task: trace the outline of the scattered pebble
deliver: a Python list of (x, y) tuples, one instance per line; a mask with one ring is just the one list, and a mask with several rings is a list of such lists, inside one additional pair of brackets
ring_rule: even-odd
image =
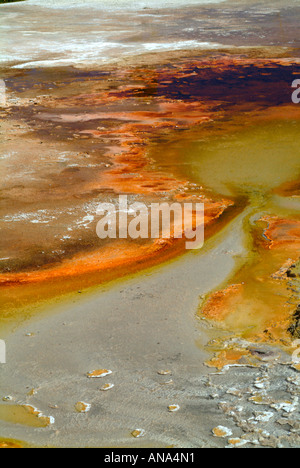
[(91, 407), (91, 405), (87, 403), (83, 402), (77, 402), (75, 406), (76, 411), (79, 413), (86, 413), (90, 411)]
[(163, 382), (161, 382), (161, 385), (170, 385), (174, 383), (174, 382), (171, 378), (170, 380)]
[(255, 387), (259, 389), (265, 389), (266, 385), (267, 386), (269, 382), (267, 378), (265, 377), (259, 377), (255, 380), (254, 385)]
[(2, 398), (2, 401), (9, 402), (7, 401), (12, 401), (13, 399), (13, 397), (11, 396), (6, 396)]
[(272, 412), (264, 411), (266, 412), (256, 412), (255, 415), (255, 420), (261, 422), (268, 422), (274, 417), (274, 413)]
[(168, 406), (169, 413), (170, 412), (177, 412), (180, 408), (180, 406), (176, 404)]
[(293, 402), (286, 401), (284, 402), (280, 402), (272, 404), (271, 403), (271, 407), (279, 411), (283, 410), (285, 412), (290, 413), (295, 411), (298, 407), (299, 400), (298, 397), (296, 397)]
[(158, 374), (161, 375), (171, 375), (172, 373), (172, 371), (168, 370), (162, 370), (158, 371)]
[(241, 392), (237, 389), (233, 387), (234, 388), (231, 388), (225, 393), (240, 397), (241, 396)]
[(113, 388), (114, 386), (114, 384), (108, 383), (104, 385), (99, 389), (102, 391), (107, 391)]
[(232, 436), (232, 430), (224, 426), (218, 426), (213, 429), (212, 430), (214, 436), (217, 437), (223, 438)]
[(259, 405), (269, 405), (274, 402), (273, 401), (266, 393), (260, 392), (262, 393), (256, 392), (249, 399), (250, 402), (251, 400), (254, 404)]
[(112, 374), (112, 372), (111, 370), (101, 369), (99, 370), (90, 371), (87, 375), (88, 378), (102, 378), (108, 375)]
[(249, 443), (250, 443), (250, 441), (246, 439), (234, 438), (232, 438), (228, 440), (229, 447), (231, 448), (236, 447), (240, 447), (245, 445)]
[(134, 437), (137, 438), (144, 437), (145, 435), (145, 430), (141, 429), (136, 429), (130, 434)]
[(300, 377), (298, 376), (294, 376), (296, 377), (291, 377), (287, 378), (287, 380), (288, 382), (293, 384), (297, 386), (299, 386), (300, 384)]

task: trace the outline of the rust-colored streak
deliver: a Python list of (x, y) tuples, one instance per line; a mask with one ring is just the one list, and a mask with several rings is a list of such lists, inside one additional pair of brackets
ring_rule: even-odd
[(202, 310), (202, 314), (207, 318), (211, 320), (223, 321), (228, 314), (229, 314), (233, 307), (239, 303), (241, 299), (241, 295), (243, 290), (243, 284), (234, 284), (221, 291), (218, 291), (212, 294)]
[(271, 249), (286, 248), (286, 249), (295, 250), (300, 247), (300, 220), (288, 219), (282, 219), (282, 218), (266, 216), (262, 220), (268, 222), (268, 227), (264, 232), (264, 236), (267, 241), (267, 247)]
[[(0, 274), (0, 284), (20, 284), (50, 281), (56, 279), (83, 275), (96, 272), (105, 272), (106, 270), (119, 271), (124, 268), (137, 264), (149, 265), (159, 259), (168, 258), (179, 251), (183, 251), (185, 247), (185, 243), (184, 234), (182, 239), (178, 238), (178, 231), (182, 231), (182, 226), (172, 226), (171, 233), (172, 238), (159, 238), (142, 245), (128, 240), (113, 242), (100, 250), (92, 252), (88, 254), (79, 254), (69, 259), (64, 260), (61, 264), (55, 265), (46, 269), (27, 272)], [(219, 218), (229, 203), (213, 203), (208, 200), (204, 220), (206, 228)], [(177, 232), (177, 238), (173, 237)]]

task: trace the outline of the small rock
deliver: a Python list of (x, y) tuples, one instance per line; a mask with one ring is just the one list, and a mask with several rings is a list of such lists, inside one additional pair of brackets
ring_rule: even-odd
[(169, 413), (170, 412), (177, 412), (180, 408), (180, 406), (176, 404), (168, 406)]
[(228, 428), (223, 426), (218, 426), (213, 429), (212, 430), (214, 436), (217, 437), (223, 438), (232, 436), (232, 432), (231, 429)]
[(228, 440), (229, 446), (227, 446), (231, 448), (236, 447), (240, 447), (245, 445), (249, 443), (250, 443), (250, 441), (246, 439), (234, 438), (232, 438)]
[(90, 378), (102, 378), (113, 373), (112, 372), (111, 370), (104, 369), (100, 369), (98, 370), (94, 370), (87, 373), (87, 377)]
[(255, 420), (261, 422), (268, 422), (273, 418), (274, 414), (273, 412), (269, 412), (265, 411), (266, 412), (255, 412)]
[(114, 386), (114, 384), (108, 383), (104, 385), (99, 389), (102, 391), (107, 391), (113, 388)]
[(136, 438), (144, 437), (145, 435), (145, 430), (141, 429), (134, 429), (136, 430), (132, 431), (131, 435)]
[(174, 384), (174, 382), (171, 378), (170, 380), (163, 382), (161, 382), (161, 385), (169, 385)]
[(270, 406), (278, 411), (280, 411), (282, 410), (287, 413), (291, 413), (295, 411), (298, 407), (299, 401), (298, 397), (296, 397), (293, 402), (287, 401), (275, 403), (270, 405)]
[(9, 402), (7, 401), (12, 401), (13, 399), (13, 397), (11, 396), (6, 396), (2, 398), (2, 401)]
[(90, 411), (91, 407), (91, 405), (87, 403), (83, 402), (77, 402), (75, 406), (76, 411), (79, 413), (86, 413)]

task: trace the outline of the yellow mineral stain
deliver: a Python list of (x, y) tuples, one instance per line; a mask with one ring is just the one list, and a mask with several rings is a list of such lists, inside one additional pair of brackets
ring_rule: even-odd
[(234, 446), (237, 445), (241, 443), (242, 439), (229, 439), (228, 442), (229, 444)]
[(0, 405), (0, 420), (10, 423), (24, 425), (30, 427), (47, 427), (54, 422), (52, 417), (46, 417), (39, 411), (35, 408), (29, 405)]
[(229, 446), (234, 447), (238, 447), (244, 445), (245, 445), (250, 441), (238, 438), (231, 438), (227, 440), (229, 441), (228, 442)]
[[(223, 369), (226, 366), (231, 366), (239, 364), (242, 364), (241, 360), (246, 357), (250, 357), (251, 355), (249, 351), (245, 350), (232, 349), (230, 350), (226, 350), (219, 352), (216, 356), (206, 363), (207, 366), (216, 368), (219, 370)], [(250, 364), (250, 361), (244, 361), (243, 364), (248, 363)]]
[(22, 448), (26, 448), (26, 444), (22, 442), (11, 439), (4, 439), (0, 438), (0, 448), (15, 448), (17, 449)]
[(298, 364), (293, 364), (292, 367), (296, 370), (300, 372), (300, 363)]
[(231, 435), (232, 434), (231, 430), (227, 428), (222, 426), (218, 426), (218, 427), (213, 428), (212, 433), (213, 431), (214, 436), (217, 437), (223, 438)]

